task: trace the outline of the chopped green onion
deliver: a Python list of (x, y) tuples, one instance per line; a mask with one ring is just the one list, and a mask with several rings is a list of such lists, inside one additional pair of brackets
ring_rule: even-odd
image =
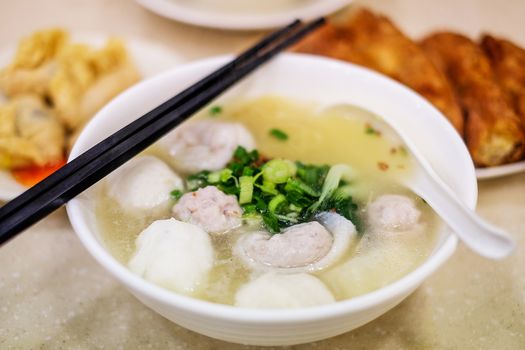
[(339, 164), (331, 167), (326, 177), (323, 185), (322, 192), (317, 202), (309, 208), (309, 212), (314, 212), (322, 203), (326, 199), (331, 196), (338, 187), (341, 180), (344, 176), (348, 180), (353, 177), (354, 173), (351, 167), (345, 164)]
[(279, 159), (273, 159), (266, 163), (263, 167), (263, 177), (265, 181), (272, 182), (276, 184), (285, 183), (290, 178), (295, 175), (296, 170), (295, 165), (291, 162), (285, 160)]
[(257, 212), (257, 208), (255, 204), (244, 204), (241, 206), (243, 210), (243, 216), (245, 216), (249, 215), (254, 214)]
[(209, 115), (214, 117), (215, 116), (220, 115), (218, 114), (222, 113), (222, 107), (219, 105), (213, 105), (209, 110)]
[(268, 205), (268, 210), (273, 213), (277, 212), (278, 208), (286, 202), (286, 198), (284, 195), (280, 194), (271, 199)]
[(176, 189), (170, 192), (170, 194), (171, 198), (175, 200), (179, 200), (182, 197), (183, 193), (182, 191)]
[(279, 194), (279, 192), (276, 188), (276, 184), (271, 182), (265, 181), (264, 180), (262, 185), (258, 184), (255, 184), (255, 186), (259, 188), (263, 193), (270, 194), (275, 196)]
[(375, 135), (380, 136), (381, 134), (381, 132), (376, 129), (369, 124), (366, 124), (365, 127), (365, 133), (371, 135)]
[(290, 224), (295, 224), (299, 222), (299, 219), (295, 217), (288, 215), (284, 215), (276, 214), (276, 217), (280, 220), (278, 221), (283, 221)]
[(242, 175), (245, 176), (252, 176), (254, 174), (255, 170), (252, 168), (248, 166), (246, 166), (243, 168)]
[(216, 184), (216, 183), (220, 182), (221, 178), (221, 172), (219, 171), (215, 171), (217, 172), (213, 172), (207, 175), (207, 181), (212, 184)]
[(265, 227), (267, 228), (270, 233), (275, 234), (280, 232), (280, 226), (278, 218), (273, 213), (269, 212), (265, 212), (262, 216)]
[(255, 203), (257, 211), (261, 212), (262, 213), (266, 211), (267, 210), (267, 206), (265, 201), (260, 197), (258, 196), (254, 196), (255, 202), (257, 203)]
[(249, 203), (252, 201), (253, 193), (254, 177), (250, 176), (240, 176), (239, 179), (240, 190), (239, 195), (239, 204), (244, 204)]
[(295, 213), (300, 213), (302, 211), (303, 207), (298, 206), (292, 203), (289, 206), (289, 210)]
[(296, 191), (307, 194), (313, 197), (319, 197), (320, 195), (319, 191), (317, 191), (307, 184), (299, 179), (289, 178), (286, 184), (284, 189), (287, 191)]
[(231, 169), (227, 168), (226, 168), (220, 171), (220, 181), (223, 182), (227, 182), (229, 179), (233, 177), (232, 175), (233, 171)]
[(271, 129), (270, 128), (269, 134), (279, 140), (284, 141), (288, 139), (289, 138), (287, 134), (283, 131), (279, 129), (275, 128)]
[(242, 146), (238, 146), (234, 152), (234, 163), (238, 163), (240, 162), (243, 166), (249, 164), (258, 160), (259, 156), (259, 155), (257, 150), (253, 150), (249, 152), (243, 147)]
[(315, 165), (305, 165), (300, 162), (296, 162), (297, 172), (297, 176), (307, 184), (316, 190), (321, 191), (324, 181), (328, 172), (330, 168), (328, 165), (323, 165), (319, 166)]
[[(359, 231), (361, 227), (357, 205), (353, 201), (352, 196), (355, 192), (356, 188), (348, 184), (348, 180), (352, 180), (352, 169), (346, 165), (337, 165), (330, 167), (326, 165), (312, 165), (280, 159), (268, 160), (264, 157), (260, 157), (257, 150), (249, 151), (239, 146), (235, 151), (231, 160), (226, 168), (212, 172), (205, 170), (188, 176), (186, 181), (188, 191), (194, 191), (200, 188), (210, 185), (216, 186), (219, 190), (227, 194), (236, 196), (243, 210), (243, 219), (250, 220), (257, 220), (257, 225), (261, 221), (270, 233), (279, 233), (282, 229), (298, 223), (312, 221), (317, 212), (328, 211), (334, 211), (344, 216), (355, 224)], [(174, 190), (171, 194), (172, 198), (177, 199), (183, 195), (184, 191)]]

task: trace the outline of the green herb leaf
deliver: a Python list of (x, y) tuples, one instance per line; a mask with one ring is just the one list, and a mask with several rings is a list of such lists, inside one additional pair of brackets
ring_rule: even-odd
[(219, 105), (215, 105), (211, 107), (210, 107), (209, 111), (209, 115), (213, 117), (217, 116), (222, 113), (222, 107)]
[(318, 197), (322, 194), (321, 193), (299, 179), (290, 178), (287, 182), (284, 189), (289, 192), (294, 191), (296, 191), (314, 197)]
[[(285, 228), (298, 223), (311, 221), (318, 212), (325, 211), (335, 211), (353, 222), (360, 230), (360, 224), (357, 205), (353, 201), (352, 197), (353, 191), (352, 185), (347, 182), (353, 179), (352, 169), (347, 165), (341, 164), (330, 167), (326, 165), (312, 165), (281, 159), (267, 160), (259, 155), (257, 150), (249, 151), (239, 146), (235, 151), (230, 162), (226, 168), (211, 172), (205, 170), (187, 177), (187, 187), (190, 192), (209, 185), (215, 186), (224, 193), (236, 196), (243, 210), (243, 218), (260, 218), (267, 230), (273, 234), (278, 233)], [(178, 199), (182, 195), (181, 191), (173, 191), (171, 196)]]
[(268, 211), (262, 214), (263, 222), (265, 226), (268, 230), (270, 233), (275, 234), (280, 232), (281, 228), (279, 221), (279, 219), (272, 213)]
[(190, 191), (194, 191), (200, 188), (206, 187), (209, 183), (208, 178), (210, 171), (205, 170), (188, 176), (187, 179), (187, 186), (189, 190)]
[(243, 216), (246, 216), (251, 215), (257, 213), (257, 208), (255, 204), (245, 204), (241, 205), (241, 207), (243, 210)]
[(324, 182), (327, 174), (330, 168), (328, 165), (323, 165), (319, 166), (315, 165), (306, 165), (300, 162), (296, 162), (297, 172), (297, 176), (308, 185), (317, 191), (321, 191)]
[(182, 197), (183, 193), (183, 192), (177, 189), (176, 189), (170, 192), (170, 194), (171, 198), (175, 200), (179, 200)]
[(286, 141), (289, 137), (288, 136), (285, 132), (281, 130), (276, 128), (272, 128), (271, 130), (270, 128), (269, 134), (277, 139), (282, 141)]
[(376, 129), (369, 124), (366, 124), (365, 127), (365, 133), (371, 135), (375, 135), (380, 136), (381, 134), (381, 132)]

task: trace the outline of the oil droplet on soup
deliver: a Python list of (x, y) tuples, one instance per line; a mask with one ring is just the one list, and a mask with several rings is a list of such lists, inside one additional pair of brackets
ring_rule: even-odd
[[(421, 212), (421, 221), (425, 226), (421, 231), (405, 234), (371, 234), (365, 230), (357, 244), (335, 265), (312, 274), (325, 283), (337, 300), (341, 300), (369, 292), (397, 280), (420, 265), (433, 250), (441, 222), (423, 201), (399, 185), (399, 176), (410, 176), (411, 158), (401, 144), (361, 111), (346, 107), (330, 108), (318, 111), (316, 104), (301, 103), (278, 97), (268, 96), (257, 99), (241, 101), (229, 101), (221, 105), (220, 112), (211, 114), (207, 111), (200, 112), (195, 118), (240, 122), (253, 134), (259, 152), (269, 158), (282, 158), (320, 165), (348, 164), (355, 170), (356, 176), (352, 183), (353, 195), (362, 209), (381, 194), (401, 194), (412, 198)], [(239, 287), (250, 280), (251, 271), (232, 253), (232, 248), (243, 233), (253, 230), (253, 227), (242, 226), (225, 234), (211, 235), (215, 253), (215, 264), (207, 279), (192, 295), (198, 298), (225, 304), (233, 304), (235, 294)], [(142, 230), (155, 220), (170, 217), (169, 211), (149, 216), (132, 215), (119, 209), (117, 204), (103, 192), (98, 201), (96, 213), (104, 241), (111, 254), (126, 265), (135, 250), (135, 240)], [(171, 156), (153, 146), (144, 152), (166, 160)]]

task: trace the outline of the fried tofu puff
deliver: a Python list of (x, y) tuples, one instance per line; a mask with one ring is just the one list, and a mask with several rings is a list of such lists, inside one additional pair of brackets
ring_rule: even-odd
[(481, 46), (489, 58), (496, 78), (506, 97), (513, 106), (521, 120), (523, 125), (525, 125), (525, 50), (519, 47), (508, 40), (496, 38), (489, 35), (484, 35), (481, 40)]
[(318, 54), (362, 65), (387, 75), (410, 87), (425, 97), (439, 109), (449, 120), (459, 133), (463, 136), (463, 115), (451, 88), (443, 74), (432, 63), (417, 44), (404, 35), (394, 24), (385, 17), (377, 15), (365, 9), (360, 9), (337, 22), (328, 23), (317, 31), (303, 40), (295, 47), (295, 51)]
[(63, 158), (64, 145), (65, 141), (63, 128), (53, 113), (38, 96), (32, 95), (15, 97), (7, 104), (0, 106), (0, 168), (17, 168), (32, 165), (42, 166), (60, 162)]
[(10, 98), (19, 94), (36, 93), (49, 100), (50, 104), (55, 110), (58, 117), (69, 129), (73, 130), (82, 125), (90, 118), (105, 104), (111, 99), (126, 88), (139, 80), (139, 75), (134, 65), (129, 58), (123, 43), (116, 39), (110, 39), (105, 46), (99, 49), (95, 49), (87, 45), (69, 43), (67, 33), (56, 29), (38, 32), (23, 40), (19, 46), (13, 62), (10, 66), (0, 72), (0, 90)]
[(421, 46), (438, 67), (445, 73), (452, 83), (457, 97), (466, 113), (466, 142), (472, 157), (477, 166), (494, 166), (516, 161), (522, 158), (525, 145), (525, 137), (520, 120), (509, 104), (495, 79), (489, 60), (478, 45), (469, 39), (459, 34), (443, 32), (431, 35), (422, 41)]

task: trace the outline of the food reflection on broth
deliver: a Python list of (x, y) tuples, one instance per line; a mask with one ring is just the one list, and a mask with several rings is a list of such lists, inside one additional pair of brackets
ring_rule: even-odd
[(416, 268), (433, 251), (440, 222), (424, 201), (400, 185), (399, 178), (411, 176), (411, 158), (400, 142), (375, 122), (368, 112), (349, 106), (338, 106), (322, 109), (313, 104), (301, 103), (273, 96), (231, 102), (205, 110), (108, 177), (97, 202), (97, 217), (105, 244), (117, 259), (143, 278), (176, 292), (214, 302), (254, 308), (296, 308), (325, 304), (370, 292), (394, 281)]

